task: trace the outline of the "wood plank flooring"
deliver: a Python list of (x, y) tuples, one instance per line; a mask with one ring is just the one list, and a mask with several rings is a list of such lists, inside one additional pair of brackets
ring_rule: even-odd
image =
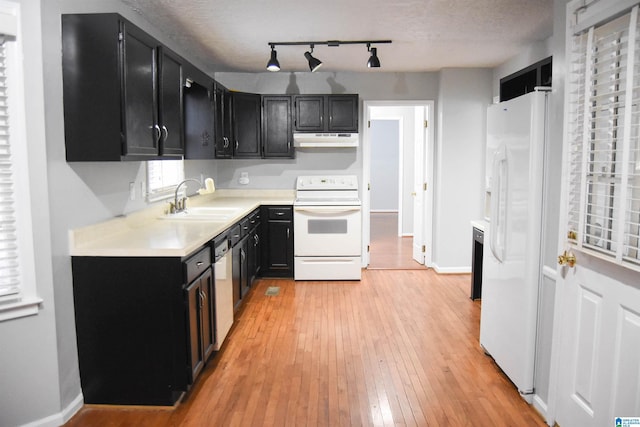
[[(67, 423), (67, 427), (88, 426), (467, 426), (545, 426), (540, 416), (520, 398), (514, 387), (478, 344), (480, 305), (468, 299), (469, 275), (438, 275), (430, 270), (364, 270), (361, 282), (295, 282), (291, 280), (262, 279), (256, 282), (221, 353), (214, 355), (193, 388), (175, 409), (85, 407)], [(265, 296), (268, 286), (280, 286), (279, 296)]]
[(413, 241), (412, 237), (398, 237), (398, 213), (388, 212), (375, 212), (370, 214), (370, 258), (369, 269), (423, 269), (427, 268), (412, 259), (412, 245)]

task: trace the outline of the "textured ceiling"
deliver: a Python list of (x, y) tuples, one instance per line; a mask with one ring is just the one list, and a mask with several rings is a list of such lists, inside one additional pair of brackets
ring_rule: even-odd
[[(269, 57), (269, 42), (289, 41), (366, 40), (392, 39), (393, 43), (377, 46), (382, 68), (369, 70), (401, 72), (434, 71), (447, 67), (494, 67), (515, 56), (522, 47), (551, 36), (553, 0), (269, 0), (121, 0), (180, 45), (189, 50), (209, 72), (222, 71), (263, 72)], [(343, 45), (339, 47), (315, 46), (314, 55), (324, 62), (322, 71), (367, 71), (366, 63), (369, 56), (364, 45)], [(277, 51), (282, 71), (309, 71), (303, 53), (309, 48), (304, 46), (278, 46)]]

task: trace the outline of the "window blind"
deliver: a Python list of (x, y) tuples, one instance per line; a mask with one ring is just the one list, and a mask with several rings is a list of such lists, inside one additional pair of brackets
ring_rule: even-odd
[(0, 297), (20, 293), (20, 275), (18, 259), (18, 244), (17, 240), (13, 166), (9, 128), (8, 98), (7, 94), (8, 88), (6, 60), (5, 37), (0, 36)]
[(568, 76), (569, 80), (567, 130), (569, 149), (566, 166), (568, 171), (567, 218), (570, 242), (579, 247), (620, 263), (640, 266), (640, 127), (640, 38), (638, 28), (638, 5), (631, 11), (573, 36), (569, 58)]

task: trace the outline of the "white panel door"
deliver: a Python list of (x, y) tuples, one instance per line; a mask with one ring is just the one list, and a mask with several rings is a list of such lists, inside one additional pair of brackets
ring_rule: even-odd
[(613, 425), (614, 416), (640, 416), (640, 302), (640, 273), (614, 270), (621, 268), (576, 250), (577, 266), (563, 272), (566, 276), (558, 282), (563, 304), (561, 320), (563, 326), (559, 368), (559, 384), (557, 422), (562, 427), (580, 426), (580, 427)]
[[(560, 251), (568, 250), (576, 255), (575, 267), (560, 267), (555, 317), (558, 322), (554, 335), (554, 355), (557, 386), (555, 421), (562, 427), (595, 427), (615, 425), (615, 417), (640, 417), (640, 140), (638, 96), (640, 45), (637, 5), (632, 11), (628, 10), (632, 2), (613, 0), (603, 0), (585, 8), (583, 1), (575, 0), (568, 5), (567, 16), (578, 10), (577, 29), (570, 31), (568, 46), (566, 109), (563, 172), (564, 177), (562, 234), (559, 238)], [(615, 19), (597, 15), (604, 11)]]
[(423, 124), (426, 120), (424, 107), (415, 107), (416, 129), (414, 143), (414, 169), (413, 190), (412, 194), (413, 198), (413, 231), (412, 254), (414, 260), (421, 264), (425, 264), (425, 251), (422, 250), (425, 244), (424, 234), (425, 202), (426, 189), (424, 188), (426, 169), (427, 165), (426, 160), (426, 144), (425, 131)]

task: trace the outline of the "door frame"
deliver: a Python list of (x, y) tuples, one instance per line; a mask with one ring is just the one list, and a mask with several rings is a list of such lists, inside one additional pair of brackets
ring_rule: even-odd
[[(434, 107), (435, 102), (431, 100), (396, 101), (390, 100), (385, 101), (369, 100), (363, 100), (363, 107), (364, 114), (362, 143), (363, 165), (363, 177), (361, 198), (362, 202), (362, 266), (366, 268), (369, 264), (370, 258), (369, 250), (370, 244), (370, 215), (371, 211), (370, 190), (371, 166), (371, 135), (368, 124), (371, 119), (370, 107), (425, 107), (429, 126), (425, 130), (425, 140), (427, 145), (425, 152), (425, 179), (428, 185), (424, 195), (423, 230), (423, 240), (426, 246), (425, 259), (425, 266), (429, 267), (433, 265), (432, 257), (433, 251), (433, 212), (435, 157)], [(404, 149), (401, 147), (401, 155)], [(405, 141), (401, 141), (402, 146)]]

